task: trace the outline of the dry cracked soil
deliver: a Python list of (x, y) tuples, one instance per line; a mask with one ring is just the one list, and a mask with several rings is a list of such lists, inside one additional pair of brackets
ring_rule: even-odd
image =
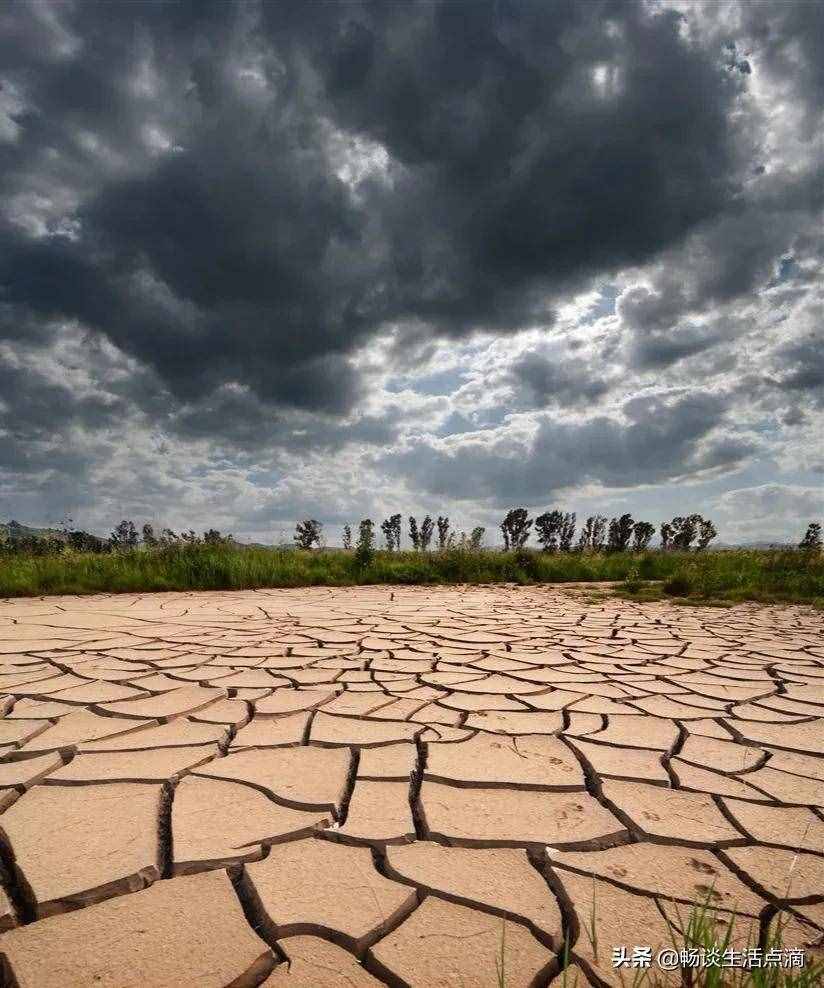
[(824, 929), (824, 644), (821, 615), (805, 608), (744, 605), (726, 610), (591, 599), (581, 589), (505, 588), (359, 588), (52, 598), (0, 601), (0, 946), (5, 984), (27, 988), (159, 986), (305, 988), (329, 986), (495, 986), (502, 958), (507, 986), (561, 984), (566, 963), (580, 986), (620, 984), (611, 960), (613, 946), (666, 945), (693, 905), (709, 901), (741, 941), (783, 918), (785, 944), (816, 951)]

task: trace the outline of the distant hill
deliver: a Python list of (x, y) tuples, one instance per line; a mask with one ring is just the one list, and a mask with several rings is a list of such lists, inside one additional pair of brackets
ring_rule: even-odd
[(28, 526), (13, 520), (6, 523), (0, 523), (0, 541), (27, 538), (33, 537), (46, 539), (51, 538), (64, 539), (64, 534), (61, 530), (52, 528), (43, 528)]

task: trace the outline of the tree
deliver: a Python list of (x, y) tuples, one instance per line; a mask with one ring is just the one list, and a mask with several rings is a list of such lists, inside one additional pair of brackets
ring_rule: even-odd
[(162, 548), (169, 548), (178, 544), (179, 539), (176, 533), (167, 527), (162, 530), (158, 540), (159, 544)]
[(118, 551), (128, 551), (136, 548), (138, 541), (137, 531), (133, 522), (123, 519), (112, 532), (110, 536), (110, 541), (112, 548)]
[(531, 528), (534, 520), (528, 518), (528, 511), (524, 508), (516, 508), (508, 512), (500, 527), (503, 534), (505, 550), (516, 550), (523, 547), (529, 538)]
[(438, 546), (440, 551), (444, 551), (449, 546), (449, 540), (450, 522), (448, 516), (438, 516), (437, 520), (438, 540)]
[(804, 536), (799, 545), (799, 549), (807, 551), (820, 551), (822, 547), (822, 535), (821, 537), (822, 528), (821, 524), (817, 522), (810, 523)]
[(661, 542), (661, 549), (667, 551), (673, 548), (672, 543), (673, 532), (672, 525), (668, 523), (662, 523), (660, 528)]
[(685, 551), (689, 550), (698, 533), (699, 524), (702, 519), (700, 515), (694, 514), (687, 516), (678, 516), (672, 519), (671, 525), (672, 533), (672, 541), (671, 545), (674, 550)]
[(427, 551), (432, 540), (434, 531), (434, 523), (431, 517), (428, 514), (422, 521), (420, 529), (420, 547), (422, 551)]
[(582, 530), (576, 547), (578, 551), (592, 550), (597, 552), (603, 548), (606, 528), (606, 519), (604, 516), (597, 515), (588, 517)]
[(610, 552), (624, 552), (628, 547), (633, 533), (634, 525), (634, 521), (630, 513), (626, 513), (618, 518), (614, 518), (610, 521), (607, 547)]
[(142, 534), (143, 544), (150, 549), (157, 547), (158, 541), (154, 533), (153, 525), (147, 523), (142, 526)]
[(344, 549), (349, 550), (352, 548), (352, 534), (350, 525), (348, 523), (344, 525), (343, 532), (342, 541)]
[(383, 533), (387, 550), (392, 551), (394, 540), (394, 533), (393, 528), (389, 519), (384, 519), (380, 526)]
[(314, 519), (306, 519), (297, 524), (295, 529), (294, 540), (298, 549), (309, 550), (314, 546), (320, 544), (322, 523)]
[(371, 519), (363, 519), (359, 525), (359, 534), (355, 552), (355, 556), (357, 563), (361, 566), (369, 565), (374, 557), (374, 524)]
[(104, 540), (90, 533), (80, 530), (76, 530), (68, 532), (67, 539), (67, 544), (73, 549), (80, 552), (103, 553), (107, 551), (109, 546)]
[(698, 516), (700, 520), (698, 524), (698, 541), (696, 547), (697, 551), (706, 550), (709, 544), (717, 535), (717, 531), (712, 521)]
[(558, 549), (560, 535), (564, 520), (564, 515), (559, 509), (539, 515), (535, 520), (535, 527), (538, 540), (544, 552), (554, 552)]
[(485, 534), (485, 528), (477, 525), (472, 531), (469, 540), (469, 547), (471, 551), (480, 551), (482, 547)]
[(655, 532), (655, 526), (649, 522), (643, 521), (635, 522), (633, 529), (633, 545), (632, 547), (634, 552), (646, 551)]
[(420, 538), (420, 534), (416, 520), (413, 516), (409, 516), (408, 520), (409, 524), (409, 536), (413, 547), (416, 551), (421, 549)]
[(205, 532), (204, 531), (203, 540), (204, 544), (214, 546), (227, 544), (232, 541), (232, 535), (223, 536), (219, 530), (211, 528)]
[(389, 519), (393, 534), (395, 549), (400, 552), (402, 532), (402, 518), (400, 512), (392, 515)]
[(576, 526), (576, 513), (565, 513), (559, 533), (559, 549), (563, 552), (569, 552), (571, 548)]

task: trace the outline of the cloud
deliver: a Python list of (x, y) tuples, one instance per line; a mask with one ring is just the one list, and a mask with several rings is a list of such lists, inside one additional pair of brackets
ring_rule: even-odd
[(600, 415), (581, 422), (560, 422), (546, 415), (538, 416), (534, 430), (511, 426), (437, 442), (419, 439), (393, 460), (394, 466), (413, 486), (451, 498), (480, 500), (502, 505), (516, 501), (536, 504), (567, 488), (593, 483), (609, 487), (646, 485), (706, 472), (732, 469), (754, 451), (752, 440), (717, 433), (728, 407), (723, 399), (716, 396), (699, 392), (673, 397), (643, 396), (624, 403), (622, 420)]
[(371, 512), (394, 498), (455, 497), (480, 514), (500, 504), (596, 485), (625, 490), (728, 474), (749, 463), (757, 483), (778, 482), (815, 443), (822, 424), (820, 337), (824, 174), (818, 143), (824, 95), (820, 5), (790, 2), (740, 3), (451, 3), (365, 4), (19, 4), (0, 18), (0, 488), (6, 511), (53, 511), (66, 496), (97, 520), (126, 509), (174, 513), (175, 507), (263, 528), (280, 511), (353, 511), (358, 497)]

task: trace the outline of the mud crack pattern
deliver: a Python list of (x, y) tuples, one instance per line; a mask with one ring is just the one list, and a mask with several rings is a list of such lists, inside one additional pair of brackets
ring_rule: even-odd
[(666, 946), (692, 906), (709, 898), (737, 942), (785, 920), (784, 944), (817, 951), (824, 929), (824, 645), (821, 615), (804, 608), (745, 605), (726, 610), (590, 600), (581, 589), (380, 587), (0, 601), (0, 944), (5, 982), (27, 988), (87, 986), (245, 986), (494, 985), (503, 943), (507, 986), (560, 984), (565, 963), (581, 985), (619, 984), (611, 959), (613, 945)]

